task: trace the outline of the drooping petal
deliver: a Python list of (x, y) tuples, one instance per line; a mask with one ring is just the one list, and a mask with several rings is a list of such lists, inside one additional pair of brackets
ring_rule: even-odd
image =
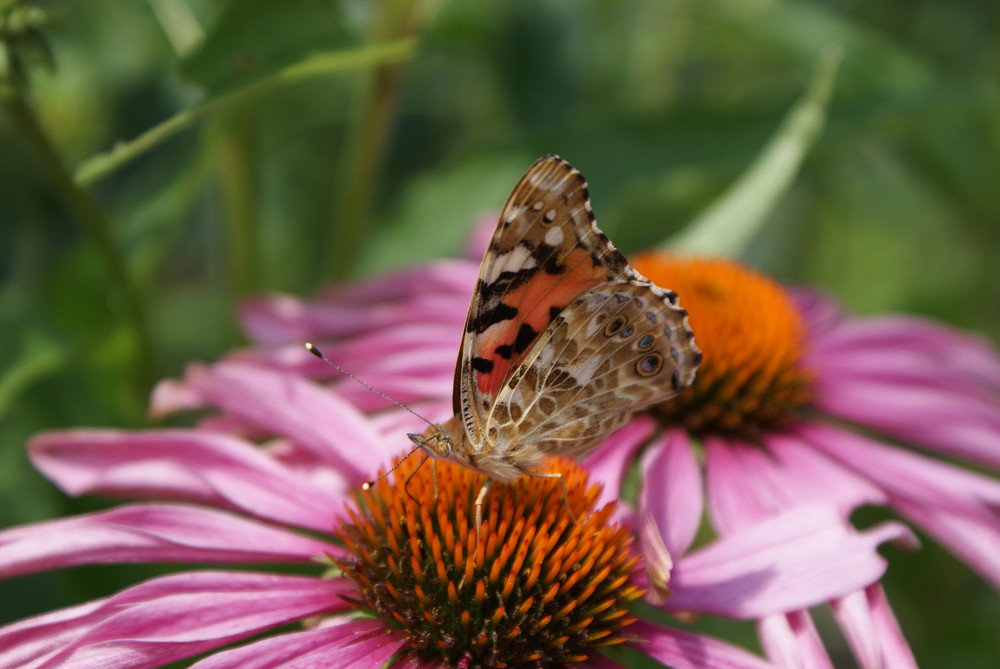
[(859, 533), (845, 522), (833, 507), (807, 506), (774, 517), (723, 537), (707, 547), (677, 559), (671, 577), (672, 596), (665, 605), (668, 610), (702, 612), (737, 618), (755, 618), (807, 608), (869, 585), (880, 578), (885, 569), (885, 560), (875, 551), (881, 543), (895, 540), (910, 544), (916, 542), (911, 533), (899, 523), (885, 523)]
[(715, 669), (767, 669), (773, 666), (762, 659), (744, 650), (713, 638), (657, 625), (644, 621), (638, 621), (629, 627), (630, 635), (634, 635), (637, 640), (632, 643), (633, 647), (647, 655), (675, 669), (704, 669), (708, 667)]
[(191, 669), (300, 669), (306, 667), (368, 668), (375, 669), (382, 667), (406, 642), (400, 634), (389, 631), (381, 621), (371, 620), (351, 620), (339, 625), (300, 632), (291, 633), (269, 638), (237, 648), (220, 652), (194, 664)]
[(649, 489), (654, 486), (647, 484), (640, 491), (640, 508), (637, 531), (647, 578), (646, 591), (646, 600), (653, 604), (663, 604), (669, 596), (669, 583), (673, 562), (670, 552), (665, 544), (657, 519), (649, 510)]
[(916, 669), (917, 665), (908, 644), (903, 636), (880, 585), (876, 584), (832, 602), (832, 608), (859, 664), (862, 669), (881, 669), (886, 666), (895, 669)]
[(89, 564), (117, 564), (133, 562), (224, 562), (253, 563), (307, 562), (328, 553), (339, 554), (341, 550), (333, 545), (226, 513), (203, 508), (163, 504), (146, 504), (119, 507), (108, 511), (22, 526), (0, 532), (0, 578), (45, 570)]
[(643, 463), (643, 488), (639, 512), (644, 514), (643, 507), (655, 518), (667, 550), (674, 555), (681, 555), (689, 548), (698, 530), (703, 515), (703, 493), (700, 469), (688, 437), (680, 430), (672, 429), (663, 436), (657, 438), (650, 445)]
[(352, 595), (354, 588), (341, 578), (327, 581), (312, 578), (221, 571), (181, 573), (151, 580), (125, 590), (109, 598), (64, 611), (28, 619), (0, 628), (0, 648), (13, 650), (0, 655), (0, 669), (135, 667), (156, 667), (204, 652), (274, 627), (315, 615), (343, 610), (348, 606), (338, 595)]
[(879, 442), (839, 428), (819, 424), (801, 427), (798, 432), (806, 441), (864, 475), (887, 492), (890, 502), (900, 513), (937, 539), (993, 583), (1000, 586), (1000, 565), (995, 558), (1000, 552), (1000, 481)]
[(330, 488), (321, 489), (247, 442), (228, 436), (193, 430), (161, 430), (138, 432), (107, 430), (73, 430), (43, 433), (29, 443), (29, 452), (35, 466), (70, 495), (93, 493), (136, 499), (168, 499), (199, 502), (212, 506), (242, 511), (257, 517), (281, 523), (318, 530), (328, 530), (334, 512), (341, 508), (343, 497)]
[(809, 611), (796, 611), (784, 615), (780, 614), (765, 617), (758, 622), (758, 632), (767, 656), (779, 669), (835, 669), (833, 664), (816, 629)]

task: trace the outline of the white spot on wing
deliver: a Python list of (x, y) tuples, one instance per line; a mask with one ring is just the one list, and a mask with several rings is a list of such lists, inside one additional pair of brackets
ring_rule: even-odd
[(552, 227), (545, 234), (544, 240), (547, 245), (554, 247), (559, 246), (564, 241), (564, 235), (562, 229), (559, 227)]
[(599, 366), (604, 360), (602, 356), (596, 355), (588, 358), (585, 363), (574, 369), (569, 370), (574, 376), (579, 384), (584, 385), (590, 382), (594, 374)]
[(497, 279), (503, 271), (516, 271), (522, 269), (529, 269), (535, 267), (537, 263), (531, 256), (529, 250), (526, 246), (518, 245), (506, 253), (499, 256), (490, 269), (489, 275), (485, 277), (486, 283), (491, 283), (497, 280)]

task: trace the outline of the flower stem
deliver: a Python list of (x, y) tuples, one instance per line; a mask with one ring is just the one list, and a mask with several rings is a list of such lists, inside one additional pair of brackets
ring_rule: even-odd
[(120, 298), (123, 311), (136, 346), (136, 382), (142, 395), (147, 393), (155, 379), (153, 371), (153, 351), (148, 323), (137, 288), (129, 275), (126, 264), (112, 234), (110, 222), (98, 204), (90, 194), (77, 185), (58, 151), (43, 128), (34, 111), (25, 100), (24, 92), (15, 87), (3, 99), (4, 108), (17, 129), (17, 136), (36, 157), (53, 186), (74, 216), (84, 228), (103, 261)]

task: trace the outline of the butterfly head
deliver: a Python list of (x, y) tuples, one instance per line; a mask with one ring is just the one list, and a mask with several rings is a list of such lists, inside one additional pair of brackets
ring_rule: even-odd
[(426, 453), (432, 457), (439, 459), (448, 459), (452, 454), (453, 449), (450, 438), (442, 431), (433, 426), (424, 433), (420, 434), (411, 433), (407, 435), (409, 439)]

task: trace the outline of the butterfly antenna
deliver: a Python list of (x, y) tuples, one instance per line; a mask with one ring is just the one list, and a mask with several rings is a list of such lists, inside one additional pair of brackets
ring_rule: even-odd
[(311, 343), (306, 343), (305, 348), (315, 356), (372, 392), (389, 401), (420, 419), (429, 425), (433, 426), (433, 423), (406, 405), (385, 394), (346, 370), (344, 368), (328, 359), (318, 348)]
[[(389, 469), (375, 479), (366, 481), (361, 486), (362, 490), (366, 491), (372, 488), (377, 483), (387, 477), (415, 452), (420, 449), (419, 445), (407, 453), (407, 455), (400, 459)], [(429, 458), (425, 458), (414, 470), (407, 478), (404, 484), (404, 490), (412, 477), (420, 467)], [(407, 494), (419, 505), (419, 503), (407, 490)]]

